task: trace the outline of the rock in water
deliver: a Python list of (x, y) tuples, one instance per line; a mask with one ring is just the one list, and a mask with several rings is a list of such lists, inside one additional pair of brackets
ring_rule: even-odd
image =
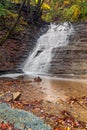
[(34, 80), (36, 82), (41, 82), (43, 80), (39, 77), (35, 77)]

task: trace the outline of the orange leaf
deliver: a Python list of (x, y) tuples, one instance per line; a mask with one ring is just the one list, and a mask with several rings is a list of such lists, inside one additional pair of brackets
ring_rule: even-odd
[(28, 128), (28, 130), (33, 130), (30, 128)]
[(1, 128), (3, 130), (7, 128), (8, 127), (7, 124), (2, 123)]

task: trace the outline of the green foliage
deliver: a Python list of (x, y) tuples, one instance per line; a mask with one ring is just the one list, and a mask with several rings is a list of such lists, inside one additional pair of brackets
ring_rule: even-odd
[(17, 17), (17, 13), (16, 15), (13, 11), (12, 13), (12, 10), (9, 10), (9, 7), (11, 7), (11, 3), (7, 2), (8, 1), (1, 0), (0, 3), (0, 30), (4, 29), (2, 28), (7, 29), (11, 26), (13, 26), (11, 25), (15, 22), (12, 23), (12, 21), (14, 21)]
[(8, 7), (10, 7), (10, 3), (6, 2), (8, 1), (3, 0), (1, 1), (0, 2), (0, 18), (2, 16), (6, 16), (10, 14), (10, 10), (8, 10)]
[(87, 2), (81, 2), (80, 5), (82, 9), (81, 10), (81, 16), (83, 19), (83, 20), (87, 19)]
[[(43, 15), (42, 18), (47, 21), (54, 21), (58, 20), (69, 21), (79, 21), (87, 19), (87, 0), (44, 0), (44, 2), (42, 6), (42, 9), (46, 11), (43, 11)], [(12, 7), (12, 4), (15, 3), (20, 3), (23, 1), (21, 0), (0, 0), (0, 19), (3, 16), (8, 16), (15, 17), (15, 12), (14, 14), (13, 10), (9, 10), (9, 7)], [(32, 6), (33, 4), (33, 7), (37, 4), (38, 0), (30, 0), (30, 5)]]
[(49, 2), (50, 6), (51, 6), (51, 10), (46, 14), (45, 18), (47, 21), (51, 21), (49, 20), (53, 21), (57, 20), (70, 21), (75, 22), (73, 21), (77, 22), (75, 21), (81, 21), (87, 19), (87, 1), (85, 0), (51, 0), (51, 2)]
[(0, 17), (3, 16), (4, 16), (8, 15), (9, 11), (6, 9), (4, 7), (1, 3), (0, 6)]
[(76, 5), (73, 5), (69, 8), (65, 8), (63, 11), (63, 18), (66, 20), (74, 21), (78, 21), (80, 16), (81, 12), (80, 6)]

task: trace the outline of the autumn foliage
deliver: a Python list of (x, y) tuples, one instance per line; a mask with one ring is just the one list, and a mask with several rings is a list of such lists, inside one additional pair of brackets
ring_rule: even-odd
[(8, 123), (0, 122), (0, 130), (19, 130), (16, 128), (14, 128), (14, 124), (10, 124), (8, 121)]

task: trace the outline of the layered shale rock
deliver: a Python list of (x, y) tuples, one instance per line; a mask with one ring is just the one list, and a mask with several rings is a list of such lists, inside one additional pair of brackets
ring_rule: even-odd
[(49, 68), (49, 72), (50, 76), (51, 74), (58, 77), (68, 77), (87, 78), (87, 24), (74, 24), (73, 27), (74, 25), (74, 30), (72, 35), (71, 35), (69, 39), (69, 43), (68, 45), (64, 47), (54, 48), (53, 50), (53, 54), (54, 54), (52, 58), (50, 70)]

